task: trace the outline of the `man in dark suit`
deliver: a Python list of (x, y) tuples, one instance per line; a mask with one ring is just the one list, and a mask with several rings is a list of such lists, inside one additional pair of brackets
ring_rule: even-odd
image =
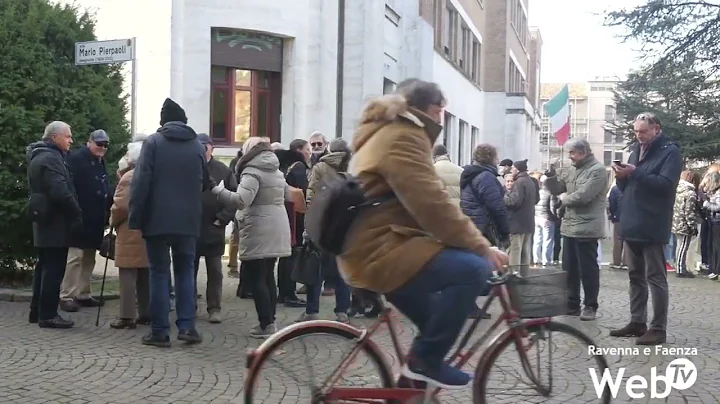
[(74, 323), (59, 316), (57, 311), (59, 299), (60, 285), (64, 275), (71, 233), (82, 228), (82, 213), (76, 196), (71, 174), (65, 158), (73, 142), (70, 126), (64, 122), (56, 121), (47, 125), (42, 140), (28, 146), (27, 150), (29, 191), (30, 195), (28, 210), (33, 223), (33, 242), (38, 251), (38, 260), (35, 270), (29, 323), (39, 323), (39, 327), (56, 328), (72, 328)]

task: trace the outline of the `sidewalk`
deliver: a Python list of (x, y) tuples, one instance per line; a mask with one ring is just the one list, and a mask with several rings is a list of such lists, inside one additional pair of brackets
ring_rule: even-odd
[[(119, 298), (119, 293), (118, 268), (115, 267), (114, 261), (110, 260), (107, 267), (107, 274), (103, 296), (104, 300), (115, 300)], [(32, 295), (32, 286), (19, 289), (6, 289), (0, 288), (0, 301), (21, 302), (30, 302)], [(96, 264), (92, 275), (91, 288), (94, 296), (98, 297), (100, 293), (105, 265), (106, 260), (98, 254), (96, 258)], [(206, 283), (207, 277), (205, 267), (204, 259), (200, 260), (200, 270), (198, 276), (198, 283), (202, 285)], [(223, 267), (225, 268), (227, 264), (227, 260), (223, 260)], [(228, 277), (224, 277), (225, 281), (227, 282)]]

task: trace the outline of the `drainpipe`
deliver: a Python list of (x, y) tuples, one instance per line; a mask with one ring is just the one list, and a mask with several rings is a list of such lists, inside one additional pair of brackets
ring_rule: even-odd
[(341, 138), (342, 136), (343, 123), (342, 120), (343, 104), (344, 52), (345, 26), (345, 12), (346, 0), (339, 0), (338, 5), (338, 19), (337, 24), (338, 28), (337, 43), (337, 58), (336, 81), (336, 118), (335, 138)]

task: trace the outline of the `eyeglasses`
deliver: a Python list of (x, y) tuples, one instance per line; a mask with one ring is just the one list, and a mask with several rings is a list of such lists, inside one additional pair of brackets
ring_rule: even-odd
[(660, 121), (659, 120), (654, 114), (648, 113), (642, 113), (637, 116), (635, 120), (638, 121), (645, 121), (649, 124), (656, 125), (660, 125)]
[(109, 143), (107, 142), (96, 142), (95, 144), (99, 147), (107, 149), (109, 147)]
[(312, 147), (320, 147), (324, 146), (324, 143), (322, 142), (312, 142), (314, 143), (310, 143)]

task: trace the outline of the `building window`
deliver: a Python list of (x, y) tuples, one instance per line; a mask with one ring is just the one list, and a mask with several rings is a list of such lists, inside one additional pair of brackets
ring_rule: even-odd
[(605, 105), (605, 120), (608, 121), (614, 121), (615, 119), (615, 107), (612, 105)]
[(613, 158), (613, 152), (611, 151), (606, 150), (605, 152), (604, 150), (603, 161), (605, 166), (610, 166), (612, 162)]
[(623, 152), (615, 152), (615, 156), (614, 160), (624, 161), (623, 160)]
[(387, 78), (384, 78), (383, 85), (383, 94), (389, 94), (394, 92), (396, 88), (396, 83)]
[(458, 165), (463, 166), (467, 164), (468, 148), (468, 143), (466, 138), (468, 135), (468, 123), (462, 120), (459, 120), (459, 139), (458, 146), (459, 144), (458, 157)]
[(472, 52), (471, 67), (470, 74), (471, 78), (475, 83), (480, 84), (481, 70), (481, 44), (477, 40), (473, 40), (472, 48)]
[(508, 91), (507, 92), (515, 94), (526, 94), (526, 82), (521, 73), (519, 69), (511, 58), (508, 63), (508, 77), (509, 75)]
[(444, 41), (444, 52), (447, 57), (454, 61), (456, 60), (458, 56), (459, 22), (460, 18), (459, 14), (448, 1), (446, 8), (446, 28), (446, 37)]
[(612, 144), (614, 143), (615, 135), (612, 131), (605, 129), (604, 132), (604, 143), (608, 144)]
[(444, 12), (445, 8), (443, 7), (444, 1), (442, 0), (433, 0), (433, 18), (435, 42), (435, 46), (439, 49), (444, 45), (443, 31), (444, 23)]
[(274, 116), (270, 93), (272, 79), (280, 74), (270, 72), (238, 69), (219, 66), (211, 66), (212, 93), (211, 100), (211, 136), (216, 143), (227, 145), (235, 145), (242, 144), (251, 136), (262, 136), (273, 137), (273, 120), (269, 117)]
[(470, 163), (472, 163), (472, 156), (480, 141), (480, 137), (479, 130), (478, 128), (473, 126), (471, 129), (471, 142), (470, 159)]
[(529, 35), (528, 28), (528, 24), (527, 17), (521, 3), (522, 0), (513, 0), (511, 7), (511, 19), (512, 25), (518, 37), (520, 42), (524, 48), (527, 48), (527, 43)]
[(471, 64), (470, 59), (471, 47), (473, 35), (471, 31), (467, 26), (463, 25), (462, 28), (461, 46), (460, 51), (460, 57), (458, 61), (458, 64), (461, 69), (467, 73), (469, 73)]
[(451, 135), (452, 129), (453, 115), (446, 111), (445, 110), (443, 118), (443, 144), (446, 148), (449, 147), (450, 142), (449, 142)]

